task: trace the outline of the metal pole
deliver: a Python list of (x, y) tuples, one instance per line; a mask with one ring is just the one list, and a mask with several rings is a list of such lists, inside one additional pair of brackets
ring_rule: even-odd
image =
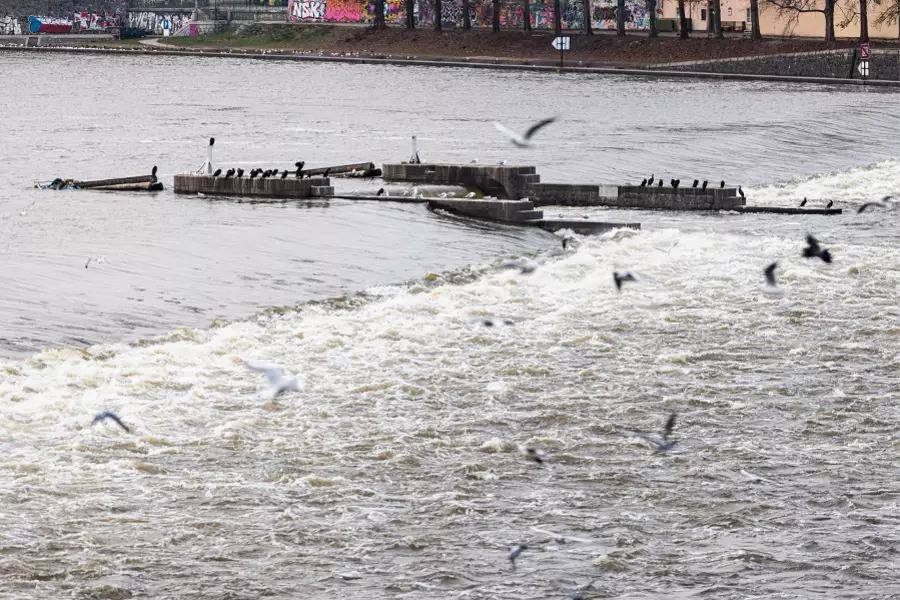
[(563, 68), (563, 64), (564, 50), (563, 51), (564, 46), (562, 44), (560, 47), (560, 72), (561, 72)]

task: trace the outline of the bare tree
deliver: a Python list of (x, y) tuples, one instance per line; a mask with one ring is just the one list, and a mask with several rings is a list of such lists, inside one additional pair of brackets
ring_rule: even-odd
[(442, 29), (442, 0), (434, 0), (434, 30), (439, 33)]
[(656, 21), (656, 14), (657, 0), (646, 0), (646, 5), (649, 16), (649, 37), (653, 38), (658, 37), (658, 33)]
[(554, 14), (554, 26), (555, 36), (562, 36), (562, 28), (561, 5), (561, 0), (554, 0), (553, 6)]
[(470, 4), (470, 0), (462, 0), (463, 20), (463, 29), (468, 32), (471, 28)]
[(680, 27), (680, 36), (682, 39), (686, 39), (689, 37), (689, 33), (687, 23), (687, 18), (685, 12), (685, 0), (678, 0), (679, 23)]
[(532, 32), (531, 17), (530, 4), (530, 0), (523, 0), (523, 30), (526, 32)]
[(790, 30), (796, 25), (800, 14), (809, 13), (822, 13), (825, 18), (825, 41), (833, 42), (835, 38), (834, 24), (835, 0), (824, 0), (824, 5), (819, 9), (819, 0), (763, 0), (764, 5), (773, 8), (780, 18), (786, 19), (785, 31)]
[(616, 17), (616, 27), (618, 36), (626, 36), (625, 21), (625, 17), (626, 7), (625, 0), (617, 0)]
[(593, 35), (592, 29), (591, 16), (591, 0), (583, 0), (584, 21), (583, 30), (585, 35)]
[(374, 21), (374, 27), (381, 30), (385, 29), (385, 4), (384, 0), (375, 0), (375, 9), (376, 13)]
[(492, 5), (492, 28), (493, 32), (500, 32), (500, 12), (501, 0), (493, 0)]
[(898, 39), (900, 39), (900, 0), (873, 0), (873, 3), (877, 6), (881, 6), (884, 1), (885, 5), (877, 17), (875, 23), (878, 27), (894, 24), (898, 24)]
[(750, 0), (751, 24), (751, 38), (754, 40), (760, 40), (762, 39), (759, 20), (759, 0)]
[(722, 28), (721, 19), (721, 4), (720, 0), (713, 0), (713, 7), (712, 22), (714, 34), (716, 38), (723, 38), (724, 36)]
[(406, 0), (406, 6), (407, 28), (411, 29), (415, 29), (415, 0)]
[(868, 0), (858, 0), (858, 5), (851, 0), (846, 6), (841, 8), (845, 18), (838, 24), (843, 29), (855, 21), (859, 21), (859, 42), (864, 43), (869, 42), (868, 23)]

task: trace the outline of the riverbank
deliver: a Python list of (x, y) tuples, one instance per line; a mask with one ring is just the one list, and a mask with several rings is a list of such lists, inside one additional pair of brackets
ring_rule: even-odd
[[(197, 37), (167, 38), (163, 44), (173, 48), (243, 49), (319, 52), (378, 57), (413, 57), (424, 60), (473, 59), (531, 63), (558, 64), (559, 54), (551, 45), (553, 34), (549, 32), (502, 31), (497, 33), (483, 30), (435, 32), (427, 29), (410, 30), (394, 27), (379, 31), (370, 28), (329, 25), (258, 24), (244, 28), (241, 34), (233, 31)], [(829, 43), (820, 40), (800, 39), (770, 39), (755, 41), (739, 36), (730, 36), (723, 39), (708, 38), (705, 31), (685, 40), (666, 35), (651, 40), (645, 32), (634, 32), (622, 38), (604, 30), (589, 37), (571, 31), (571, 49), (564, 58), (569, 64), (590, 67), (614, 66), (639, 67), (679, 62), (751, 57), (790, 53), (852, 49), (858, 44), (855, 40), (841, 40)]]

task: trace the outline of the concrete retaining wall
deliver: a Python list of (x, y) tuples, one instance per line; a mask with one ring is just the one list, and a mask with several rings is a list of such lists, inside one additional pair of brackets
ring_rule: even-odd
[(174, 177), (174, 193), (189, 194), (201, 193), (212, 195), (249, 196), (295, 199), (334, 195), (334, 190), (328, 178), (318, 177), (304, 179), (288, 178), (284, 179), (274, 178), (255, 178), (243, 177), (239, 179), (189, 174), (179, 174)]
[(572, 184), (554, 184), (540, 183), (530, 185), (528, 189), (530, 199), (538, 206), (554, 205), (573, 206), (602, 206), (628, 208), (674, 210), (732, 210), (745, 204), (744, 199), (739, 196), (734, 188), (704, 190), (692, 188), (651, 187)]
[(541, 181), (534, 166), (484, 165), (476, 164), (431, 164), (389, 163), (382, 166), (383, 178), (387, 181), (399, 181), (419, 183), (454, 184), (478, 188), (486, 194), (499, 199), (519, 199), (528, 195), (527, 190), (529, 185)]
[[(849, 78), (862, 79), (855, 67), (857, 58), (851, 48), (843, 50), (797, 53), (767, 56), (667, 64), (653, 67), (657, 69), (734, 74), (758, 74), (806, 77)], [(900, 78), (898, 56), (897, 50), (883, 49), (874, 49), (871, 54), (868, 79), (875, 79), (896, 81)]]

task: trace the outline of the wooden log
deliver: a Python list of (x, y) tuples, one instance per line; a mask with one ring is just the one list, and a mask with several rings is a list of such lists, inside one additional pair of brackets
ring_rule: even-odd
[(83, 189), (114, 186), (124, 184), (154, 183), (158, 180), (154, 175), (141, 175), (143, 176), (128, 177), (88, 181), (78, 181), (72, 182), (75, 186)]
[(366, 163), (358, 163), (311, 169), (305, 169), (301, 171), (302, 175), (309, 176), (324, 175), (327, 170), (330, 175), (336, 175), (348, 173), (355, 171), (371, 171), (376, 169), (374, 163), (368, 162)]
[(90, 189), (101, 191), (159, 191), (163, 190), (163, 183), (156, 181), (157, 182), (146, 181), (148, 182), (128, 183), (123, 183), (111, 185), (97, 186), (91, 187)]

